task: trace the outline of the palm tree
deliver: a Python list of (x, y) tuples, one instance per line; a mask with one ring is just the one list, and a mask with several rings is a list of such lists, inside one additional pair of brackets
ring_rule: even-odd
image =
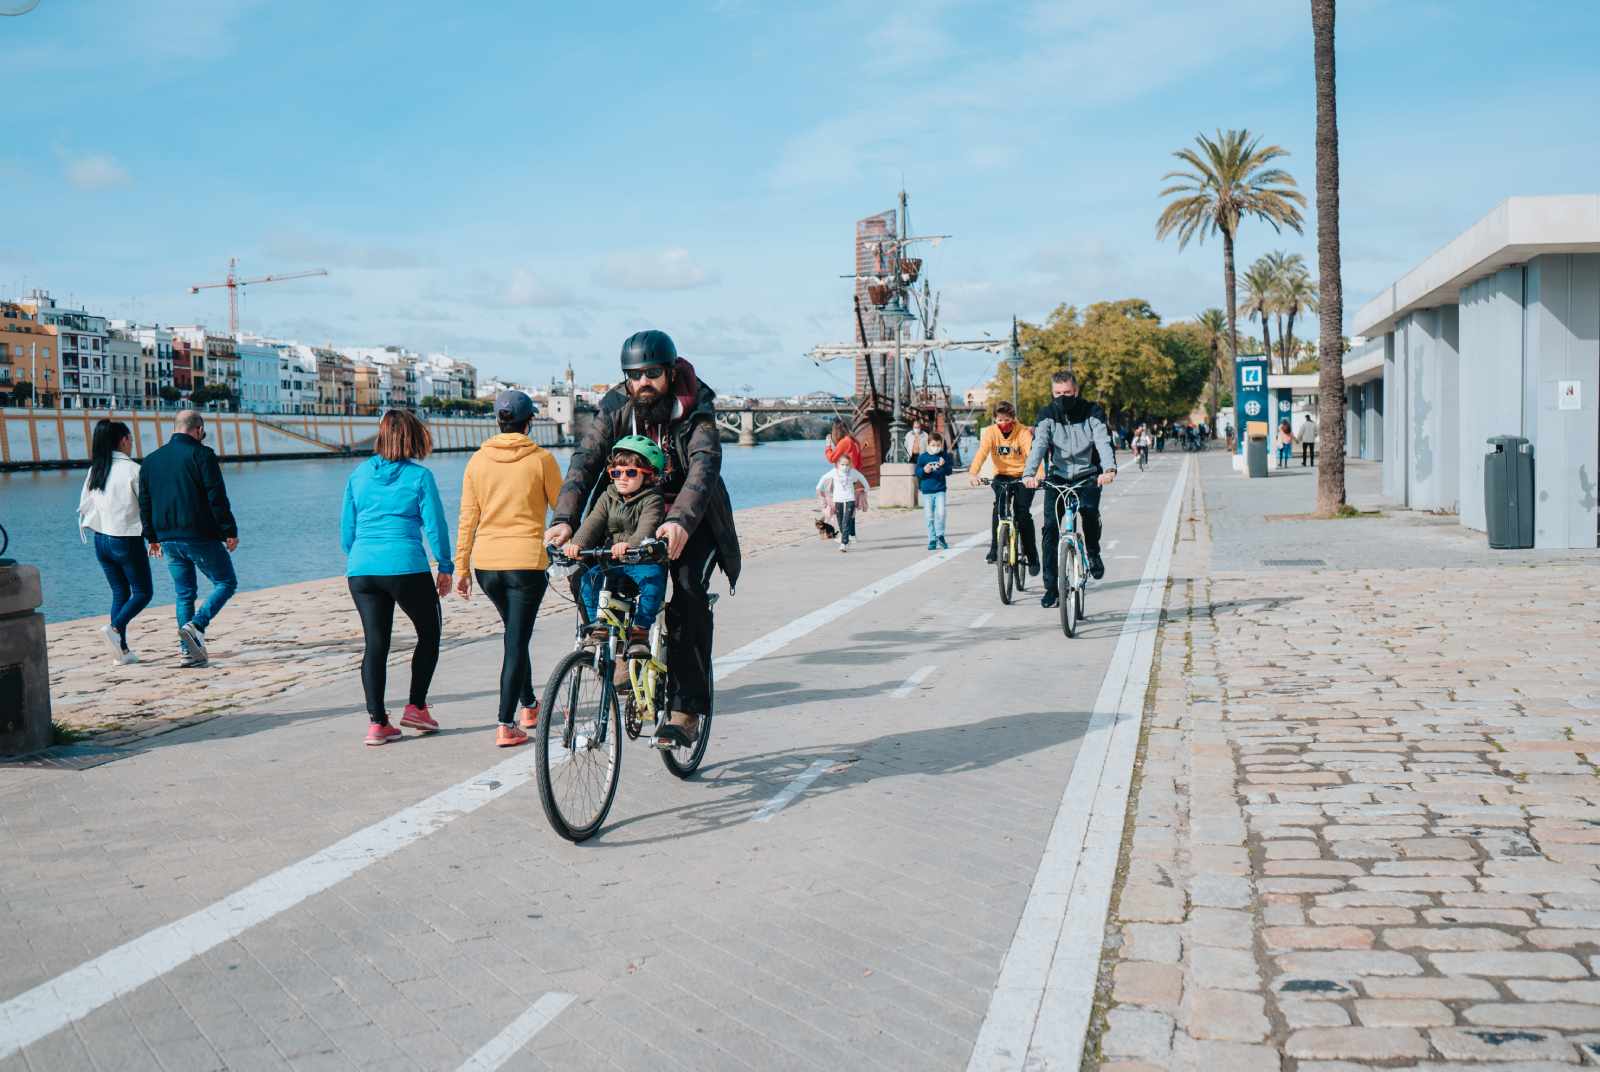
[(1335, 55), (1335, 0), (1311, 0), (1316, 94), (1316, 183), (1317, 237), (1320, 284), (1319, 397), (1319, 437), (1323, 455), (1317, 478), (1317, 513), (1331, 517), (1344, 507), (1346, 500), (1345, 469), (1345, 385), (1342, 370), (1343, 351), (1342, 328), (1343, 320), (1339, 201), (1339, 171)]
[(1211, 394), (1209, 412), (1209, 427), (1214, 438), (1217, 434), (1217, 413), (1220, 405), (1221, 371), (1220, 354), (1227, 326), (1226, 317), (1222, 310), (1213, 307), (1205, 310), (1196, 318), (1209, 350), (1211, 370)]
[(1246, 130), (1218, 131), (1215, 138), (1196, 135), (1196, 147), (1179, 149), (1172, 154), (1189, 166), (1187, 170), (1169, 171), (1163, 179), (1174, 180), (1159, 196), (1173, 198), (1162, 211), (1155, 230), (1159, 239), (1176, 232), (1182, 250), (1191, 239), (1219, 232), (1223, 243), (1224, 279), (1230, 353), (1238, 354), (1237, 312), (1234, 243), (1240, 222), (1249, 215), (1266, 221), (1280, 232), (1285, 225), (1300, 233), (1303, 219), (1298, 208), (1306, 203), (1291, 174), (1269, 164), (1289, 154), (1279, 146), (1264, 146)]
[(1289, 372), (1291, 363), (1298, 360), (1298, 348), (1293, 333), (1295, 320), (1300, 313), (1313, 313), (1319, 310), (1319, 286), (1302, 267), (1301, 271), (1291, 274), (1280, 280), (1279, 302), (1286, 316), (1286, 327), (1280, 341), (1284, 356), (1284, 371)]
[(1278, 279), (1269, 260), (1264, 256), (1253, 263), (1243, 276), (1241, 289), (1243, 300), (1240, 310), (1249, 319), (1259, 319), (1261, 323), (1264, 354), (1270, 363), (1273, 353), (1270, 324), (1272, 314), (1279, 311), (1278, 300)]

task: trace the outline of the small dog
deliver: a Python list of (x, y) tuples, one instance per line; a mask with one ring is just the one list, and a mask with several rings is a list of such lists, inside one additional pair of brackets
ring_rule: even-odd
[(832, 540), (837, 538), (838, 534), (837, 528), (822, 517), (815, 518), (814, 523), (820, 537), (826, 540)]

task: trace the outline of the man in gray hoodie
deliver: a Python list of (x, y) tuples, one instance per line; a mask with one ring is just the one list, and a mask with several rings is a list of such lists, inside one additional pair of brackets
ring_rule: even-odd
[[(1023, 471), (1034, 474), (1042, 461), (1048, 460), (1047, 472), (1052, 481), (1078, 484), (1080, 519), (1088, 554), (1091, 577), (1102, 579), (1105, 571), (1100, 552), (1101, 522), (1099, 509), (1101, 488), (1113, 482), (1118, 468), (1102, 408), (1082, 398), (1074, 374), (1060, 370), (1052, 375), (1052, 402), (1041, 411), (1034, 433), (1033, 445)], [(1058, 503), (1063, 493), (1048, 485), (1044, 499), (1044, 519), (1041, 549), (1044, 593), (1041, 603), (1045, 607), (1055, 607), (1058, 601), (1056, 544), (1059, 538)], [(1026, 487), (1037, 488), (1040, 481), (1035, 475), (1025, 479)]]

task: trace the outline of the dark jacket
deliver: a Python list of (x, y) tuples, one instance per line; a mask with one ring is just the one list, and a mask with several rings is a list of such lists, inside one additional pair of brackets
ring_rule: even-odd
[[(953, 467), (953, 457), (947, 450), (938, 453), (922, 452), (915, 459), (915, 472), (919, 482), (919, 490), (924, 493), (934, 493), (947, 491), (947, 478)], [(932, 470), (927, 469), (931, 464)]]
[(140, 486), (140, 510), (144, 539), (151, 544), (168, 540), (224, 540), (237, 537), (238, 530), (228, 499), (221, 470), (215, 453), (190, 436), (180, 433), (142, 461)]
[(624, 498), (614, 485), (608, 487), (596, 500), (586, 519), (573, 536), (573, 541), (586, 548), (611, 545), (621, 542), (636, 548), (645, 540), (653, 538), (665, 515), (664, 499), (658, 489), (651, 487), (640, 488), (631, 498)]
[(1074, 482), (1118, 468), (1102, 408), (1078, 396), (1057, 398), (1040, 410), (1031, 448), (1024, 471), (1033, 474), (1041, 462), (1046, 462), (1048, 475), (1057, 479)]
[(675, 365), (675, 391), (680, 410), (664, 429), (648, 428), (636, 419), (635, 408), (621, 383), (603, 396), (597, 413), (589, 422), (571, 459), (552, 522), (576, 526), (585, 506), (601, 482), (612, 445), (623, 436), (637, 432), (660, 442), (669, 459), (661, 487), (667, 502), (666, 521), (676, 522), (692, 535), (702, 523), (708, 524), (716, 547), (716, 561), (729, 580), (730, 591), (736, 586), (742, 562), (730, 497), (721, 476), (722, 447), (715, 419), (715, 391), (699, 382), (690, 363), (680, 358)]

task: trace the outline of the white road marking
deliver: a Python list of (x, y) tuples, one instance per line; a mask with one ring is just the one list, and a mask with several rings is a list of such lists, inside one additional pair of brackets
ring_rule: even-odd
[(1079, 1066), (1093, 999), (1103, 932), (1114, 879), (1163, 597), (1173, 551), (1182, 492), (1190, 472), (1190, 459), (1184, 458), (1096, 702), (1017, 929), (1012, 939), (968, 1066), (969, 1072), (1030, 1069), (1075, 1069)]
[[(507, 759), (357, 832), (304, 859), (286, 866), (189, 915), (152, 930), (0, 1004), (0, 1061), (98, 1008), (285, 911), (517, 789), (534, 777), (534, 755), (526, 754)], [(922, 557), (904, 568), (745, 645), (716, 661), (714, 677), (719, 681), (988, 540), (984, 530), (940, 552)], [(797, 793), (818, 776), (813, 774), (793, 791)]]
[(494, 1072), (519, 1051), (576, 998), (573, 994), (552, 992), (545, 994), (520, 1016), (459, 1066), (458, 1072)]
[(980, 629), (990, 621), (993, 617), (995, 612), (989, 611), (978, 616), (968, 627), (975, 630)]
[(937, 665), (926, 665), (916, 670), (898, 687), (889, 694), (891, 699), (904, 699), (937, 669)]
[(797, 776), (780, 792), (751, 817), (752, 822), (766, 822), (791, 802), (824, 772), (835, 761), (830, 759), (817, 759), (807, 769)]
[(1103, 545), (1103, 549), (1108, 552), (1113, 550), (1118, 546), (1119, 540), (1115, 539), (1107, 540)]

